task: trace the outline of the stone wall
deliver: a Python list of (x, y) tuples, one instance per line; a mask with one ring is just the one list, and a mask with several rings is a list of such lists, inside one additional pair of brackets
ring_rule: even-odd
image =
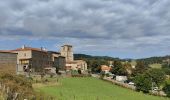
[(17, 61), (17, 54), (15, 53), (10, 53), (4, 52), (6, 53), (0, 52), (0, 72), (2, 73), (3, 72), (16, 73)]

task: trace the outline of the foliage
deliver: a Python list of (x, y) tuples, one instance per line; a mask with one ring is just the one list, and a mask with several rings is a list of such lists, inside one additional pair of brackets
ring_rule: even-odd
[[(19, 75), (14, 75), (6, 73), (2, 74), (0, 76), (0, 82), (7, 87), (9, 87), (10, 91), (8, 94), (7, 100), (13, 100), (13, 97), (14, 93), (19, 93), (19, 95), (18, 99), (21, 100), (25, 99), (26, 98), (30, 100), (35, 100), (34, 98), (36, 98), (36, 100), (45, 100), (47, 99), (43, 99), (47, 96), (43, 96), (43, 94), (35, 92), (32, 86), (32, 78), (26, 78), (25, 76)], [(53, 100), (51, 97), (47, 97), (48, 98), (51, 98), (51, 99), (48, 100)], [(39, 96), (40, 94), (41, 96), (41, 97)], [(42, 99), (37, 99), (40, 98)]]
[(127, 72), (125, 68), (120, 61), (116, 60), (118, 61), (114, 61), (114, 65), (111, 71), (113, 74), (118, 75), (127, 75)]
[(170, 64), (168, 62), (164, 62), (162, 65), (162, 68), (164, 72), (168, 75), (170, 75)]
[(148, 70), (142, 74), (135, 75), (137, 76), (134, 78), (134, 80), (135, 84), (138, 91), (142, 91), (146, 93), (150, 92), (148, 91), (151, 90), (152, 83), (155, 83), (156, 85), (156, 86), (160, 87), (160, 86), (165, 80), (165, 73), (160, 69), (152, 69)]
[(132, 74), (132, 69), (133, 71), (131, 63), (127, 62), (126, 61), (123, 65), (125, 68), (129, 76), (130, 75)]
[(151, 69), (149, 70), (144, 74), (150, 78), (152, 78), (152, 82), (153, 82), (159, 87), (165, 80), (165, 76), (166, 78), (165, 73), (163, 70), (159, 69)]
[(136, 60), (139, 61), (143, 62), (148, 65), (150, 64), (154, 64), (157, 63), (161, 64), (163, 60), (165, 60), (170, 57), (170, 56), (167, 56), (163, 57), (153, 57), (141, 59)]
[(148, 93), (149, 91), (150, 89), (151, 91), (151, 86), (152, 82), (151, 79), (150, 79), (146, 76), (142, 74), (138, 74), (134, 79), (135, 84), (136, 86), (136, 90), (139, 91), (143, 91), (144, 93)]
[(148, 67), (144, 62), (138, 61), (136, 66), (135, 69), (134, 69), (132, 74), (134, 75), (132, 76), (136, 76), (138, 74), (142, 74), (146, 71)]
[(170, 96), (170, 84), (166, 83), (165, 86), (164, 88), (163, 86), (163, 90), (167, 95), (169, 98)]
[(78, 75), (79, 74), (77, 70), (71, 70), (71, 75)]

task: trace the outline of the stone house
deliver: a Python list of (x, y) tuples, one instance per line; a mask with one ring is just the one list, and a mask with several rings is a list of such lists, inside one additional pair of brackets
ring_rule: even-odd
[(25, 72), (41, 72), (45, 69), (43, 68), (47, 68), (52, 67), (52, 64), (51, 55), (48, 54), (48, 52), (41, 48), (41, 49), (29, 47), (22, 46), (24, 47), (13, 50), (12, 51), (18, 54), (17, 59), (18, 66), (17, 70), (18, 74), (23, 74)]

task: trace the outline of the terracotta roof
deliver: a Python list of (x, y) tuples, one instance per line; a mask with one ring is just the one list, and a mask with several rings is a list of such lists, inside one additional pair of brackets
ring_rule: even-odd
[(111, 69), (112, 68), (106, 65), (101, 65), (101, 69), (102, 71), (106, 70), (110, 71)]

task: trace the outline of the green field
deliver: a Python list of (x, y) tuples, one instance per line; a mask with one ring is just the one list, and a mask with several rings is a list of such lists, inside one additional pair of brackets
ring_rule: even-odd
[(162, 65), (160, 64), (150, 64), (149, 67), (154, 68), (156, 68), (161, 69), (162, 67)]
[(150, 95), (146, 95), (142, 93), (137, 92), (123, 88), (101, 80), (93, 78), (64, 78), (59, 80), (59, 84), (55, 86), (41, 86), (37, 88), (38, 87), (34, 88), (38, 91), (51, 95), (56, 97), (56, 100), (170, 100), (170, 99), (152, 96)]

